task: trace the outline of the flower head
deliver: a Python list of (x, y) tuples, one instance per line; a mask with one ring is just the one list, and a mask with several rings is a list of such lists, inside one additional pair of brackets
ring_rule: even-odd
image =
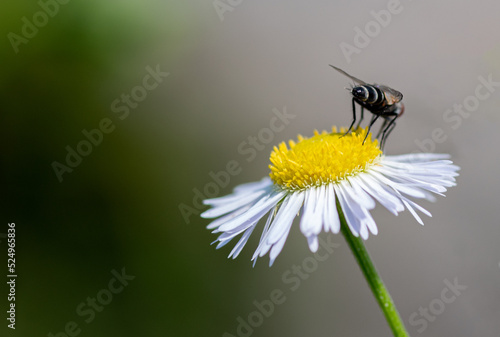
[(373, 141), (369, 136), (363, 144), (367, 129), (359, 129), (344, 136), (333, 127), (332, 133), (317, 133), (309, 139), (299, 136), (297, 142), (281, 143), (271, 154), (270, 176), (256, 182), (237, 186), (229, 196), (204, 200), (205, 204), (213, 207), (200, 215), (205, 218), (217, 218), (206, 227), (219, 234), (217, 248), (222, 247), (237, 236), (241, 237), (228, 257), (236, 258), (257, 226), (258, 221), (268, 214), (259, 244), (252, 258), (253, 262), (270, 252), (270, 266), (282, 250), (295, 217), (302, 211), (300, 230), (307, 239), (311, 251), (316, 252), (318, 248), (318, 235), (323, 231), (337, 233), (341, 230), (337, 206), (341, 209), (352, 234), (367, 239), (370, 232), (375, 235), (379, 232), (369, 211), (375, 207), (377, 201), (395, 215), (407, 208), (418, 222), (423, 223), (416, 210), (431, 217), (429, 212), (409, 198), (420, 198), (435, 201), (433, 194), (443, 195), (447, 187), (455, 186), (455, 178), (459, 169), (448, 160), (449, 155), (424, 153), (395, 156), (384, 156), (378, 146), (377, 140)]

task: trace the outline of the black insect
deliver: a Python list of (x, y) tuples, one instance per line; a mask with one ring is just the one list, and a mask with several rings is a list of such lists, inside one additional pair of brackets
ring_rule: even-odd
[(402, 93), (387, 86), (376, 84), (369, 84), (359, 79), (332, 65), (329, 65), (334, 69), (353, 80), (357, 85), (353, 85), (350, 90), (352, 95), (353, 120), (346, 134), (351, 131), (356, 120), (356, 113), (355, 102), (361, 106), (361, 117), (356, 127), (358, 128), (363, 118), (363, 113), (365, 108), (373, 114), (368, 130), (363, 143), (368, 135), (372, 126), (380, 116), (384, 121), (376, 137), (377, 139), (381, 134), (380, 143), (380, 148), (383, 149), (387, 138), (396, 125), (395, 120), (403, 114), (404, 110), (404, 106), (401, 101), (403, 97)]

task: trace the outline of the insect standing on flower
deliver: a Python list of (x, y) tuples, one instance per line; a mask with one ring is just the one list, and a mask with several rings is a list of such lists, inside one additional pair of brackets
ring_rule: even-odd
[(382, 126), (376, 137), (382, 136), (380, 140), (380, 148), (383, 149), (386, 140), (390, 133), (396, 125), (395, 120), (403, 114), (404, 110), (404, 106), (402, 102), (403, 95), (398, 91), (386, 86), (378, 84), (369, 84), (359, 79), (332, 65), (329, 65), (334, 69), (353, 80), (357, 85), (353, 85), (350, 90), (352, 97), (353, 120), (346, 134), (351, 131), (356, 120), (356, 113), (355, 102), (361, 106), (361, 116), (355, 129), (358, 128), (363, 118), (363, 113), (365, 108), (373, 114), (365, 140), (369, 133), (372, 126), (380, 116), (384, 119)]

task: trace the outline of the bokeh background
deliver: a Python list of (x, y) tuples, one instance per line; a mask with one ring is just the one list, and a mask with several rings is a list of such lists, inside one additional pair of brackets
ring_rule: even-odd
[[(0, 13), (2, 44), (0, 49), (1, 159), (1, 233), (7, 233), (7, 223), (16, 222), (17, 316), (15, 331), (7, 328), (7, 239), (0, 236), (1, 268), (2, 336), (62, 336), (68, 321), (77, 323), (76, 336), (238, 336), (238, 316), (246, 320), (256, 309), (254, 302), (267, 300), (274, 289), (282, 290), (286, 299), (252, 331), (240, 331), (240, 336), (390, 336), (390, 331), (342, 236), (321, 236), (339, 245), (292, 292), (282, 276), (312, 256), (300, 231), (294, 227), (284, 249), (271, 269), (265, 256), (253, 269), (250, 259), (259, 237), (255, 234), (236, 261), (227, 259), (231, 246), (218, 250), (209, 245), (216, 237), (204, 228), (208, 222), (199, 218), (195, 190), (202, 191), (213, 180), (209, 173), (223, 171), (230, 160), (238, 162), (242, 170), (216, 195), (228, 194), (235, 185), (259, 179), (267, 174), (268, 155), (275, 143), (336, 125), (348, 125), (351, 119), (349, 81), (327, 66), (332, 63), (369, 82), (385, 83), (403, 92), (406, 111), (388, 141), (387, 154), (427, 151), (449, 153), (462, 170), (457, 185), (435, 204), (422, 204), (434, 214), (421, 228), (407, 211), (396, 218), (379, 206), (373, 213), (381, 233), (366, 242), (412, 336), (498, 336), (500, 332), (500, 225), (498, 221), (500, 85), (492, 85), (491, 94), (465, 115), (445, 111), (473, 98), (481, 77), (500, 83), (500, 4), (496, 1), (375, 1), (164, 1), (146, 0), (70, 1), (58, 5), (44, 0), (52, 14), (44, 23), (41, 4), (35, 1), (2, 2)], [(59, 182), (51, 164), (66, 164), (67, 145), (74, 149), (85, 137), (81, 131), (95, 129), (107, 117), (115, 128)], [(75, 308), (98, 295), (121, 268), (135, 278), (87, 323)], [(112, 110), (112, 103), (141, 85), (149, 66), (169, 73), (126, 117)], [(253, 159), (239, 147), (269, 125), (274, 108), (295, 116), (268, 144), (260, 144)], [(40, 25), (36, 34), (13, 47), (11, 32), (21, 37), (25, 18), (32, 23), (34, 14)], [(450, 303), (438, 304), (446, 282), (455, 280), (466, 288)], [(410, 323), (411, 315), (431, 305), (440, 313), (424, 323)], [(377, 31), (375, 12), (397, 8)], [(356, 29), (364, 31), (368, 23), (372, 37), (355, 47)], [(341, 48), (348, 44), (358, 49), (347, 57)], [(182, 216), (182, 205), (191, 207), (192, 214)], [(440, 129), (439, 141), (431, 142), (433, 132)]]

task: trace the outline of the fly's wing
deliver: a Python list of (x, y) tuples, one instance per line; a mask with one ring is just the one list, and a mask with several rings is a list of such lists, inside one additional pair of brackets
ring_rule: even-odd
[(393, 104), (397, 103), (401, 101), (403, 97), (402, 93), (396, 90), (384, 85), (381, 85), (375, 84), (376, 87), (383, 91), (385, 96), (388, 103), (389, 104)]
[(333, 69), (337, 70), (337, 71), (353, 80), (353, 81), (358, 83), (362, 85), (368, 84), (367, 83), (355, 77), (350, 75), (341, 69), (332, 65), (330, 65)]

